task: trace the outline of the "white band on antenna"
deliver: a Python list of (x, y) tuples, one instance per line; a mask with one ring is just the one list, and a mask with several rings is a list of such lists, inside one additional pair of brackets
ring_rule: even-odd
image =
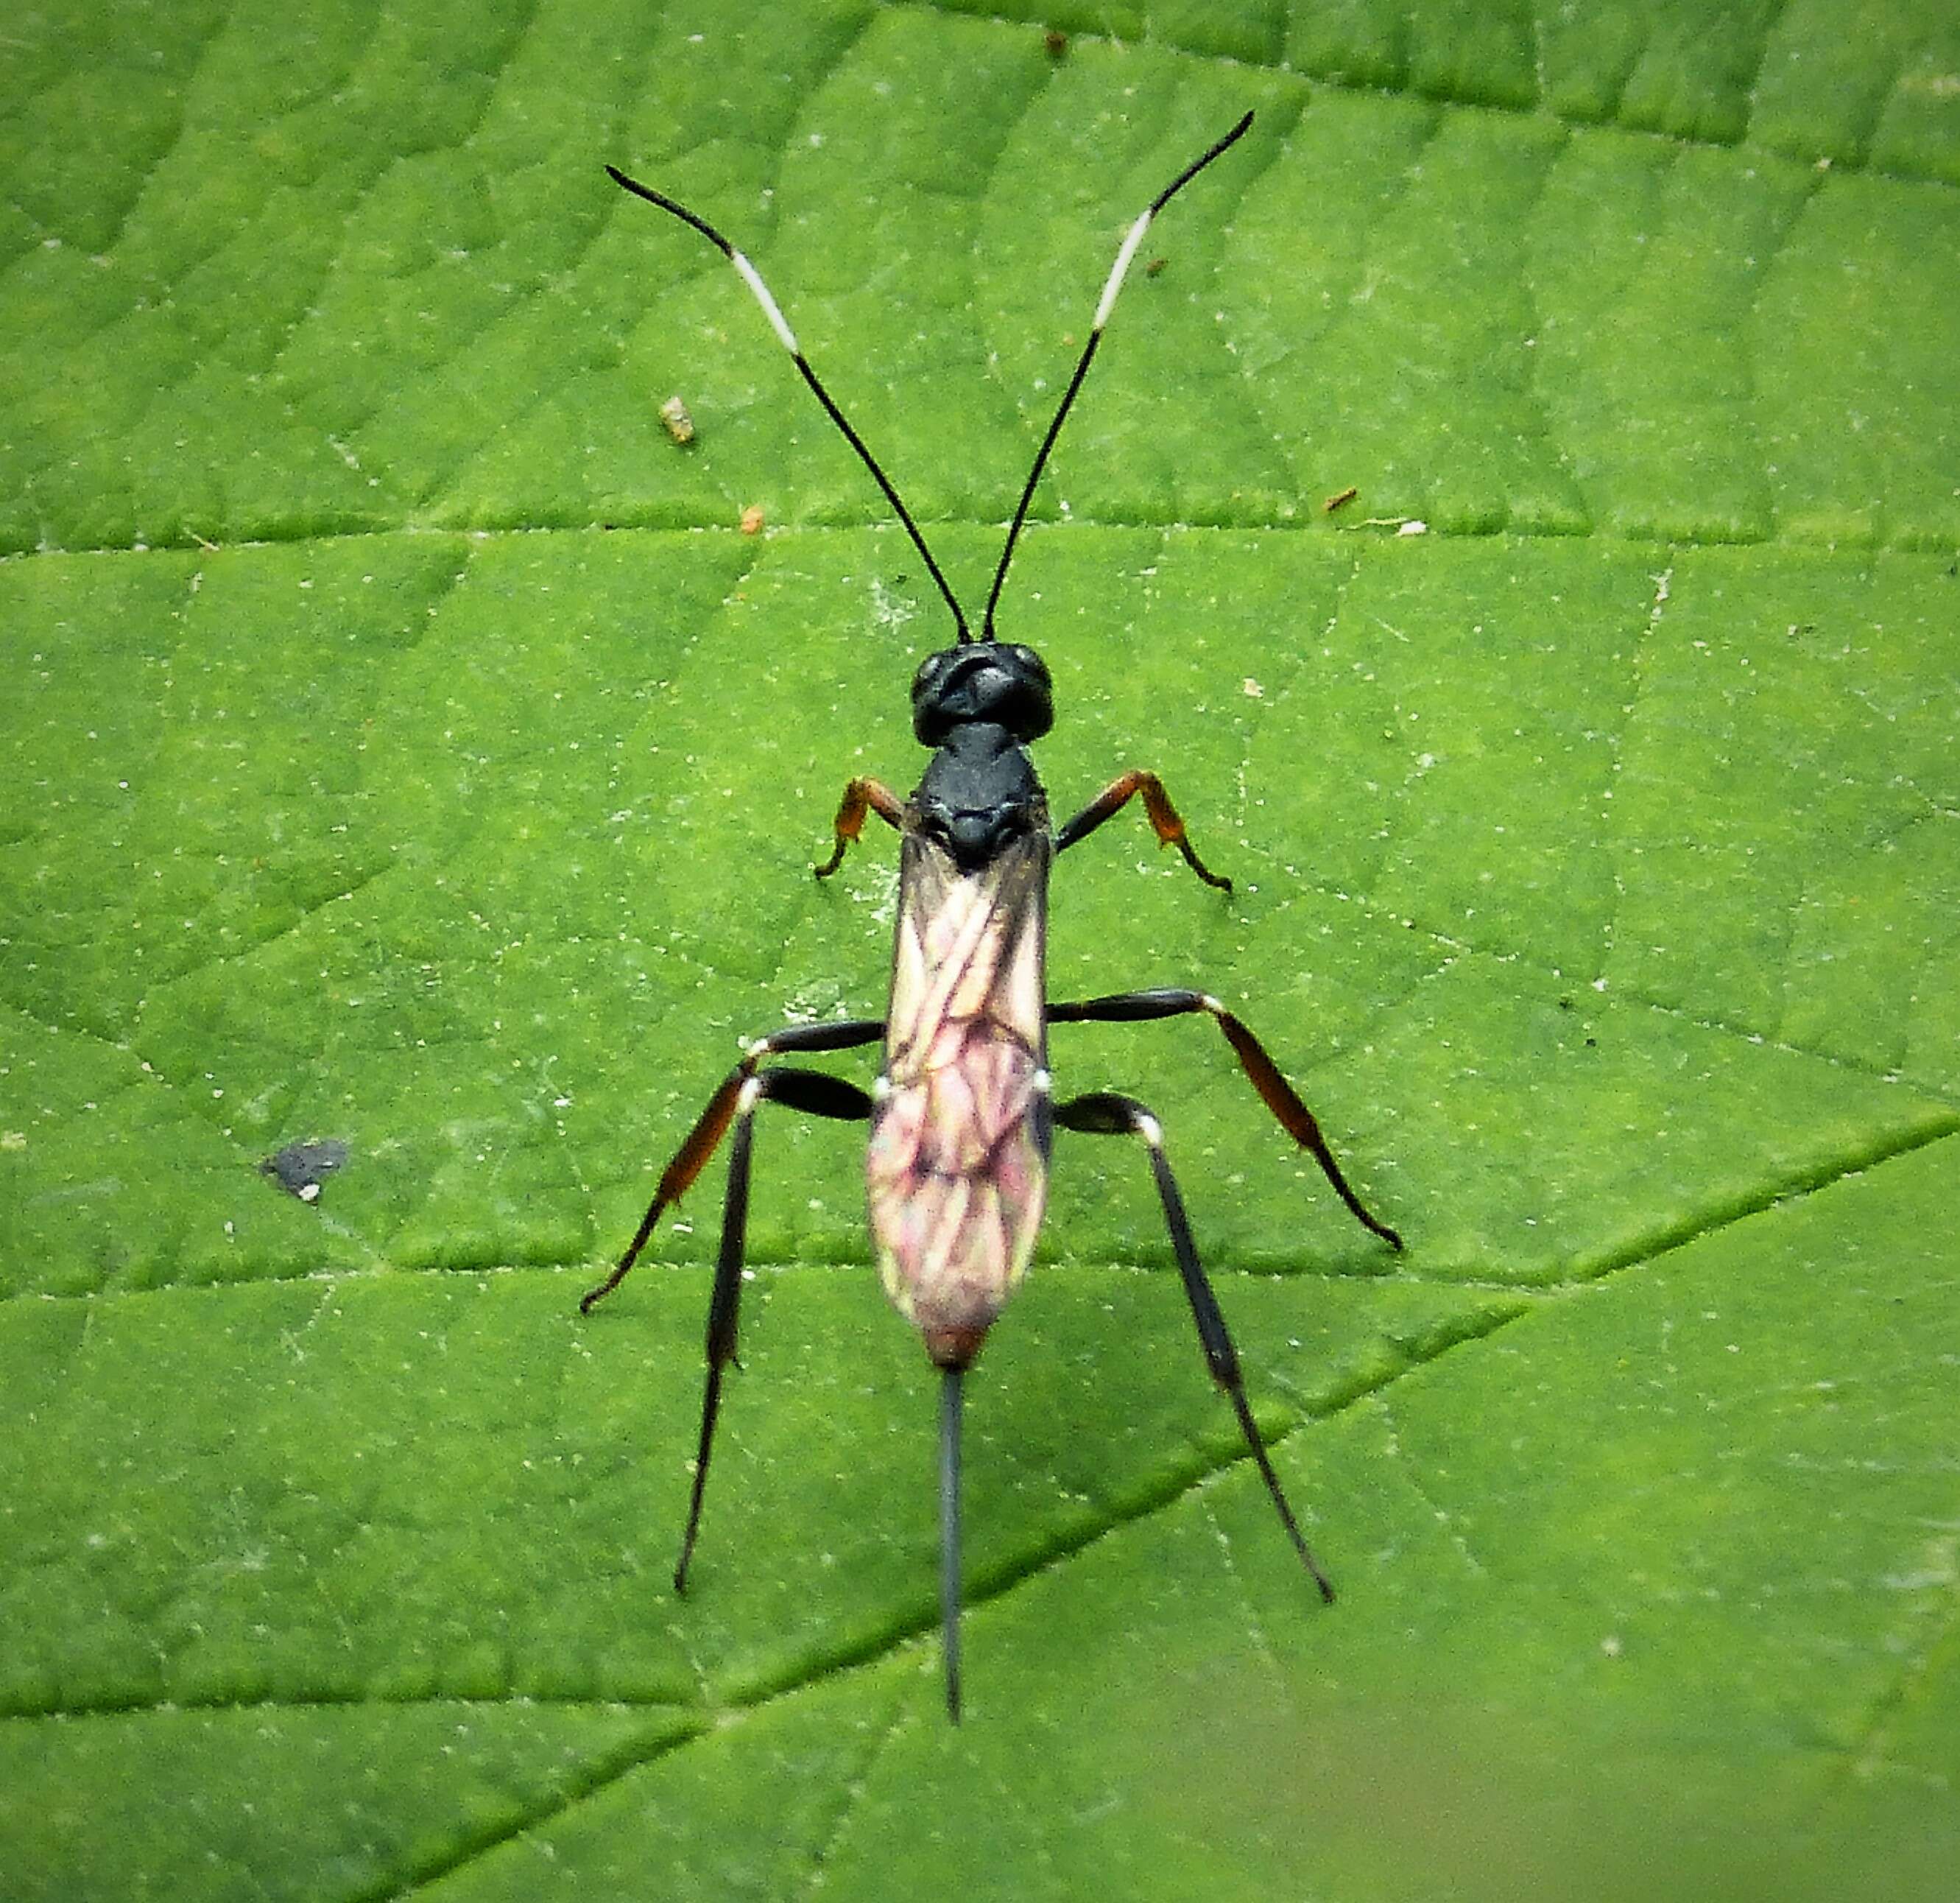
[(768, 289), (748, 259), (739, 250), (730, 249), (730, 259), (751, 291), (781, 342), (792, 356), (800, 356), (800, 351), (794, 336)]
[(1096, 311), (1092, 329), (1100, 332), (1107, 322), (1129, 266), (1154, 214), (1147, 210), (1138, 218), (1128, 232), (1118, 253)]

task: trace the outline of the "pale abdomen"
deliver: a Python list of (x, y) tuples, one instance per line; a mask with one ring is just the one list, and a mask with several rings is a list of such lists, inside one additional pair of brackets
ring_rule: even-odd
[(975, 874), (964, 874), (932, 841), (914, 833), (905, 839), (886, 1062), (867, 1160), (870, 1221), (885, 1288), (896, 1307), (923, 1332), (932, 1357), (942, 1366), (965, 1367), (1027, 1268), (1045, 1208), (1048, 1140), (1042, 984), (1048, 839), (1032, 834)]

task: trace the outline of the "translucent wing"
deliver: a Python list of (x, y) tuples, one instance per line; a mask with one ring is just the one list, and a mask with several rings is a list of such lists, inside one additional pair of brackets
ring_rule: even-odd
[(870, 1220), (886, 1290), (900, 1311), (922, 1331), (932, 1357), (943, 1367), (965, 1367), (1026, 1270), (1044, 1211), (1050, 1133), (1045, 1085), (1043, 987), (1046, 885), (1052, 847), (1045, 826), (1013, 841), (976, 872), (964, 873), (943, 848), (910, 828), (904, 841), (883, 1091), (874, 1118), (867, 1162)]

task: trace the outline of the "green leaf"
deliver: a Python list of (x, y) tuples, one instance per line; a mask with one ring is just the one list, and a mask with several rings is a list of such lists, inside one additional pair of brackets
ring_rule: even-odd
[[(1908, 5), (43, 9), (11, 27), (0, 107), (0, 1887), (11, 1898), (966, 1895), (1312, 1898), (1946, 1895), (1960, 1852), (1960, 1485), (1952, 1450), (1960, 1193), (1960, 35)], [(948, 634), (943, 604), (889, 511), (775, 346), (740, 278), (694, 234), (616, 191), (609, 160), (695, 207), (754, 259), (972, 609), (1125, 230), (1162, 186), (1250, 107), (1248, 135), (1152, 226), (1014, 561), (1001, 626), (1055, 675), (1059, 721), (1039, 765), (1064, 813), (1121, 769), (1163, 775), (1230, 899), (1203, 889), (1126, 813), (1059, 868), (1049, 950), (1057, 997), (1194, 983), (1226, 999), (1300, 1084), (1401, 1256), (1354, 1225), (1201, 1021), (1057, 1030), (1058, 1084), (1135, 1090), (1159, 1113), (1272, 1454), (1339, 1593), (1324, 1609), (1205, 1375), (1159, 1209), (1135, 1147), (1061, 1138), (1042, 1257), (968, 1384), (966, 1722), (946, 1722), (937, 1635), (933, 1375), (870, 1268), (853, 1133), (771, 1111), (761, 1120), (740, 1373), (731, 1379), (702, 1543), (684, 1600), (669, 1583), (686, 1507), (718, 1170), (663, 1223), (634, 1276), (588, 1319), (575, 1306), (628, 1236), (741, 1036), (880, 1008), (896, 855), (879, 828), (819, 886), (809, 875), (845, 778), (912, 784), (912, 670)], [(310, 1202), (261, 1166), (289, 1144), (347, 1147)]]

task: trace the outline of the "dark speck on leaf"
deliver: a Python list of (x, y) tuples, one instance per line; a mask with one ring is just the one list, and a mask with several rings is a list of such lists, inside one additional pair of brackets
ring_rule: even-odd
[(349, 1153), (348, 1144), (339, 1139), (312, 1139), (291, 1144), (260, 1162), (259, 1173), (275, 1179), (285, 1191), (308, 1203), (317, 1201), (323, 1180), (346, 1164)]

